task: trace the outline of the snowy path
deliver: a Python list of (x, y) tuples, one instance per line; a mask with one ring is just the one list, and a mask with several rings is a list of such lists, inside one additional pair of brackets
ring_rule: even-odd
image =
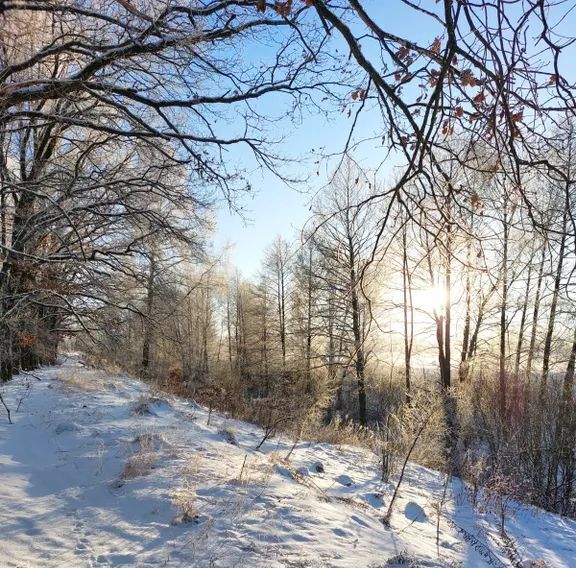
[[(85, 367), (74, 357), (60, 365), (37, 372), (41, 380), (21, 376), (0, 388), (13, 413), (14, 424), (9, 426), (2, 408), (0, 412), (0, 567), (113, 567), (117, 566), (222, 567), (367, 567), (400, 566), (402, 556), (410, 555), (414, 567), (487, 566), (485, 545), (497, 565), (511, 566), (502, 548), (493, 516), (474, 514), (456, 482), (451, 487), (437, 546), (435, 505), (442, 495), (442, 476), (418, 466), (410, 466), (389, 530), (380, 521), (393, 487), (380, 484), (376, 457), (363, 449), (301, 444), (293, 452), (289, 465), (283, 459), (290, 446), (290, 440), (269, 440), (258, 453), (254, 449), (262, 434), (258, 427), (213, 414), (207, 426), (208, 412), (192, 403), (168, 397), (152, 398), (146, 386), (136, 380)], [(521, 506), (506, 524), (526, 567), (536, 558), (555, 568), (576, 566), (576, 523)], [(478, 538), (477, 550), (465, 542), (456, 525), (464, 528)], [(325, 471), (315, 471), (320, 461)]]

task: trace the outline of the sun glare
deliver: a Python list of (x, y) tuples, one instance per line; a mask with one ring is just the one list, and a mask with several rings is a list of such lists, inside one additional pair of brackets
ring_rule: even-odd
[(447, 296), (445, 288), (441, 286), (435, 286), (421, 291), (421, 302), (422, 308), (430, 311), (434, 310), (438, 311), (442, 310), (446, 302)]

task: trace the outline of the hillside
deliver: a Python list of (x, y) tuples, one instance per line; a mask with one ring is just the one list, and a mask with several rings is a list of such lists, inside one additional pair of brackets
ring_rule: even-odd
[[(15, 424), (9, 424), (4, 409), (0, 407), (0, 567), (127, 566), (373, 567), (406, 565), (427, 567), (513, 565), (498, 532), (498, 521), (493, 512), (474, 512), (458, 479), (450, 485), (437, 532), (437, 505), (443, 493), (443, 475), (415, 465), (409, 466), (389, 529), (380, 522), (395, 486), (380, 483), (377, 457), (363, 449), (300, 442), (287, 463), (284, 459), (293, 443), (287, 439), (271, 438), (258, 451), (254, 450), (263, 435), (260, 428), (212, 413), (194, 403), (151, 392), (147, 386), (137, 380), (87, 367), (77, 356), (67, 356), (59, 366), (44, 368), (32, 375), (20, 375), (1, 389)], [(516, 504), (505, 524), (524, 566), (573, 567), (576, 553), (576, 522)]]

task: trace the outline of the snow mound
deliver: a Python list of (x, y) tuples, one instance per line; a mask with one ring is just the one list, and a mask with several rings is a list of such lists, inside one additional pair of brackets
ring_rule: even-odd
[(308, 477), (310, 476), (310, 472), (308, 468), (305, 466), (301, 466), (296, 469), (296, 474), (301, 477), (303, 478)]
[(132, 413), (141, 416), (159, 416), (163, 413), (168, 412), (172, 410), (171, 405), (165, 400), (153, 397), (149, 398), (144, 398), (137, 401), (132, 408)]
[(162, 433), (143, 431), (145, 432), (138, 433), (132, 441), (132, 445), (143, 451), (158, 451), (163, 449), (172, 447), (172, 445)]
[(58, 435), (65, 433), (77, 432), (81, 430), (81, 427), (77, 423), (73, 422), (61, 422), (55, 427), (54, 432)]
[(238, 444), (234, 431), (228, 428), (223, 428), (218, 431), (218, 435), (222, 436), (227, 443), (237, 446)]

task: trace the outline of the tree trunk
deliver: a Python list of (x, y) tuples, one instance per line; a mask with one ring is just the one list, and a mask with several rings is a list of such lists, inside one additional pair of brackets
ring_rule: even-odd
[(566, 232), (568, 219), (569, 203), (566, 203), (566, 207), (564, 212), (562, 226), (562, 232), (559, 249), (557, 267), (554, 282), (553, 294), (550, 309), (550, 314), (545, 339), (543, 354), (543, 362), (542, 373), (540, 383), (540, 400), (542, 401), (545, 395), (550, 368), (550, 360), (552, 341), (554, 331), (556, 314), (561, 283), (566, 241)]
[(350, 289), (352, 320), (352, 328), (354, 339), (355, 366), (358, 391), (358, 398), (359, 408), (358, 415), (359, 421), (362, 426), (366, 426), (367, 422), (367, 410), (365, 384), (365, 363), (363, 347), (363, 336), (362, 331), (360, 309), (357, 286), (358, 286), (356, 270), (356, 257), (351, 233), (348, 233), (348, 246), (350, 277)]
[(402, 238), (403, 252), (403, 267), (402, 271), (403, 277), (403, 304), (404, 326), (404, 352), (405, 374), (405, 400), (408, 405), (411, 401), (411, 356), (413, 344), (414, 332), (413, 313), (412, 294), (411, 279), (409, 271), (407, 249), (407, 228), (404, 222)]
[(503, 251), (501, 275), (502, 294), (500, 306), (499, 350), (499, 401), (500, 419), (504, 425), (507, 421), (507, 392), (506, 345), (508, 289), (508, 259), (509, 233), (510, 229), (508, 215), (507, 202), (504, 198), (503, 237)]
[(514, 377), (517, 382), (519, 376), (522, 351), (528, 307), (532, 277), (533, 266), (532, 262), (534, 254), (533, 246), (532, 248), (532, 252), (530, 256), (530, 261), (528, 267), (528, 271), (526, 283), (526, 286), (520, 321), (518, 337), (514, 370)]
[(281, 346), (282, 360), (282, 367), (286, 368), (286, 332), (285, 309), (285, 271), (283, 263), (283, 259), (280, 258), (280, 252), (277, 261), (277, 306), (279, 321), (279, 334)]
[(26, 279), (22, 265), (18, 263), (21, 253), (25, 252), (31, 229), (28, 221), (33, 211), (34, 203), (34, 196), (26, 191), (20, 197), (15, 208), (14, 216), (12, 222), (12, 236), (10, 250), (5, 254), (0, 272), (0, 355), (1, 359), (0, 366), (0, 376), (3, 382), (9, 380), (15, 372), (19, 370), (21, 363), (16, 344), (16, 336), (17, 326), (9, 321), (16, 322), (17, 316), (13, 313), (16, 305), (16, 296), (23, 291)]
[(451, 288), (452, 268), (451, 264), (452, 256), (452, 244), (451, 225), (448, 226), (447, 249), (444, 287), (445, 291), (444, 324), (444, 355), (445, 359), (444, 363), (445, 367), (444, 374), (444, 388), (448, 390), (451, 386), (451, 314), (452, 310), (451, 301)]
[(142, 375), (146, 378), (149, 372), (151, 344), (153, 339), (153, 328), (152, 317), (154, 305), (156, 270), (156, 258), (152, 252), (149, 257), (149, 272), (147, 280), (147, 286), (146, 309), (144, 321), (144, 332), (142, 352), (141, 369)]
[(312, 317), (313, 283), (313, 252), (311, 247), (309, 247), (308, 255), (307, 294), (307, 307), (306, 330), (306, 351), (305, 355), (306, 359), (306, 375), (308, 384), (310, 384), (311, 379), (312, 337)]
[(227, 292), (226, 303), (226, 320), (228, 344), (228, 355), (230, 370), (232, 370), (233, 366), (233, 361), (232, 338), (232, 323), (230, 301), (230, 291), (228, 288)]
[(563, 383), (563, 387), (562, 400), (560, 412), (560, 417), (562, 429), (560, 439), (559, 457), (561, 466), (563, 470), (562, 482), (564, 487), (562, 497), (562, 501), (564, 505), (564, 515), (569, 510), (573, 495), (574, 477), (576, 469), (574, 450), (574, 438), (576, 434), (576, 409), (573, 401), (574, 393), (574, 384), (576, 361), (576, 329), (575, 329), (571, 351)]
[(531, 331), (526, 368), (526, 375), (529, 386), (531, 383), (532, 368), (535, 352), (535, 348), (539, 317), (539, 313), (542, 287), (544, 275), (544, 270), (546, 255), (546, 241), (542, 245), (541, 257), (539, 265), (536, 289), (532, 319)]
[[(471, 316), (472, 270), (472, 237), (468, 236), (466, 245), (467, 249), (467, 253), (465, 287), (465, 304), (464, 323), (462, 344), (461, 351), (461, 358), (458, 373), (460, 383), (466, 382), (469, 372), (469, 366), (468, 357), (470, 340), (471, 324)], [(473, 223), (473, 215), (472, 220)]]

